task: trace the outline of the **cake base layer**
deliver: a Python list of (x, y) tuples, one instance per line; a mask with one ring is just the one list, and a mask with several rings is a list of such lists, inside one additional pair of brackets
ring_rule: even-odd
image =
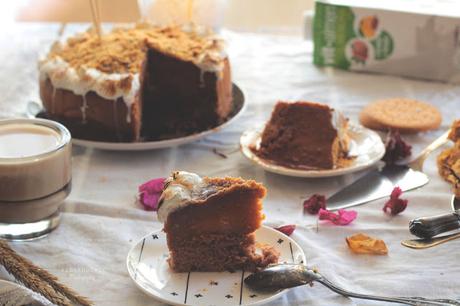
[(49, 79), (40, 82), (40, 93), (42, 101), (46, 110), (44, 117), (60, 122), (68, 128), (74, 138), (97, 141), (124, 142), (129, 142), (137, 140), (136, 132), (140, 129), (140, 120), (135, 120), (139, 115), (138, 105), (134, 104), (129, 111), (123, 99), (111, 100), (105, 99), (93, 92), (89, 92), (84, 96), (75, 94), (69, 90), (57, 89), (52, 85)]
[(263, 268), (270, 264), (278, 262), (279, 253), (272, 248), (263, 247), (257, 250), (255, 246), (255, 241), (254, 234), (244, 235), (220, 234), (203, 234), (187, 239), (181, 240), (177, 239), (173, 241), (169, 261), (170, 267), (176, 272), (201, 271), (233, 271), (241, 269), (248, 271), (254, 271), (259, 268)]

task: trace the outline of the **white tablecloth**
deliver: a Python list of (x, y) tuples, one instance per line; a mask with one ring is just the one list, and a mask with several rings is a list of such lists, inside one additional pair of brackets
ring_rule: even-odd
[[(323, 179), (306, 179), (286, 177), (265, 172), (245, 159), (237, 150), (240, 134), (247, 128), (264, 122), (268, 117), (275, 102), (280, 99), (302, 99), (327, 103), (342, 110), (352, 121), (356, 121), (359, 112), (366, 103), (375, 99), (390, 97), (410, 97), (428, 101), (440, 108), (444, 118), (442, 126), (438, 131), (407, 137), (415, 152), (446, 130), (454, 118), (460, 117), (460, 87), (444, 84), (410, 80), (395, 77), (352, 73), (319, 69), (312, 65), (310, 46), (299, 38), (242, 33), (224, 32), (228, 42), (234, 80), (244, 91), (249, 108), (240, 120), (231, 126), (201, 141), (176, 148), (139, 152), (109, 152), (75, 147), (73, 158), (73, 191), (65, 203), (61, 226), (46, 238), (31, 242), (11, 243), (15, 250), (58, 276), (62, 281), (100, 305), (161, 305), (137, 289), (128, 276), (125, 263), (128, 250), (144, 235), (162, 227), (154, 213), (144, 211), (136, 202), (137, 186), (151, 178), (166, 176), (173, 170), (180, 169), (211, 176), (239, 176), (260, 181), (268, 187), (268, 194), (264, 202), (267, 225), (297, 224), (298, 228), (292, 236), (304, 249), (309, 265), (317, 267), (324, 275), (343, 287), (367, 293), (401, 296), (415, 296), (460, 298), (460, 266), (457, 262), (460, 240), (450, 242), (441, 246), (424, 250), (413, 250), (401, 246), (400, 241), (411, 237), (408, 231), (408, 221), (420, 216), (449, 212), (450, 188), (437, 174), (434, 155), (428, 159), (425, 169), (432, 181), (424, 188), (403, 195), (410, 200), (408, 207), (400, 216), (390, 217), (381, 212), (385, 199), (355, 208), (360, 215), (350, 226), (336, 227), (320, 222), (318, 227), (315, 216), (303, 216), (302, 211), (302, 199), (314, 193), (329, 195), (355, 179), (357, 175)], [(20, 24), (4, 30), (5, 35), (0, 36), (0, 118), (22, 115), (29, 100), (38, 101), (37, 58), (57, 36), (59, 25)], [(317, 284), (313, 288), (307, 287), (293, 289), (270, 305), (371, 305), (371, 302), (344, 298)], [(355, 256), (346, 247), (345, 237), (358, 232), (363, 232), (383, 239), (389, 247), (389, 256)], [(66, 34), (82, 29), (81, 24), (66, 27)], [(214, 147), (228, 155), (227, 160), (212, 153)], [(7, 272), (0, 270), (0, 278), (8, 278)]]

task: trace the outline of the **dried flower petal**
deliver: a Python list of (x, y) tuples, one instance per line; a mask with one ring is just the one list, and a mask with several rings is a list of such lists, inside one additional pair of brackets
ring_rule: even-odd
[(383, 255), (388, 254), (388, 250), (386, 245), (383, 240), (377, 239), (361, 233), (359, 233), (346, 238), (346, 241), (350, 249), (355, 253), (360, 254)]
[(401, 137), (400, 133), (397, 131), (390, 131), (387, 136), (386, 143), (386, 149), (385, 154), (382, 159), (386, 164), (395, 164), (397, 161), (402, 160), (410, 156), (412, 147), (404, 141)]
[(161, 194), (163, 190), (165, 178), (157, 178), (146, 182), (138, 187), (140, 201), (143, 206), (145, 210), (154, 211), (158, 210), (158, 202)]
[(390, 198), (385, 204), (383, 208), (383, 211), (388, 214), (395, 215), (399, 214), (400, 213), (406, 209), (408, 203), (408, 199), (402, 199), (398, 198), (402, 195), (402, 191), (399, 187), (395, 187), (392, 192), (390, 196)]
[(319, 211), (319, 220), (328, 220), (335, 224), (336, 225), (347, 225), (357, 218), (357, 212), (353, 210), (347, 210), (349, 211), (342, 209), (338, 210), (338, 214), (321, 208)]
[(305, 200), (303, 204), (304, 206), (304, 210), (311, 214), (317, 214), (321, 208), (326, 210), (326, 199), (324, 195), (314, 194), (309, 199)]
[(286, 225), (275, 228), (275, 230), (277, 230), (288, 236), (289, 236), (293, 233), (296, 228), (296, 225), (292, 224), (288, 225)]

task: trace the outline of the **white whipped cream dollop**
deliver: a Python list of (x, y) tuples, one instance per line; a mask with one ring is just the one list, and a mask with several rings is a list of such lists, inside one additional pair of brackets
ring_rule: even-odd
[(203, 189), (207, 186), (206, 180), (197, 174), (184, 171), (175, 171), (165, 182), (165, 188), (160, 198), (160, 206), (158, 210), (158, 220), (161, 222), (166, 222), (168, 215), (173, 212), (190, 204), (193, 199), (198, 197)]
[(346, 117), (339, 111), (335, 109), (332, 109), (332, 123), (333, 127), (337, 130), (337, 134), (340, 142), (343, 148), (346, 148), (347, 136), (347, 123), (348, 121)]

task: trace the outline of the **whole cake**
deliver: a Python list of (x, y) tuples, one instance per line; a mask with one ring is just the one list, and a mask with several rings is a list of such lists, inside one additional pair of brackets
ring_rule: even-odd
[(348, 121), (338, 112), (326, 105), (309, 102), (284, 102), (280, 101), (276, 105), (269, 120), (264, 129), (259, 147), (252, 149), (258, 156), (286, 167), (298, 169), (331, 169), (345, 165), (349, 162), (348, 153), (349, 137), (347, 133)]
[(267, 191), (262, 185), (251, 180), (244, 180), (240, 178), (215, 178), (201, 177), (196, 174), (183, 171), (176, 171), (165, 182), (165, 186), (159, 201), (158, 218), (164, 224), (170, 256), (168, 260), (170, 267), (176, 272), (203, 271), (231, 271), (239, 269), (253, 270), (278, 261), (279, 254), (273, 248), (265, 246), (256, 247), (255, 232), (261, 225), (264, 216), (262, 212), (262, 199)]
[(69, 128), (74, 137), (92, 140), (120, 142), (167, 139), (191, 134), (214, 127), (225, 120), (233, 111), (232, 96), (232, 87), (229, 61), (224, 51), (222, 41), (211, 32), (192, 26), (188, 29), (177, 26), (160, 28), (144, 24), (130, 28), (121, 28), (115, 29), (99, 38), (92, 30), (69, 38), (65, 43), (58, 42), (54, 44), (46, 58), (39, 62), (40, 82), (40, 95), (43, 102), (47, 117), (61, 122)]

